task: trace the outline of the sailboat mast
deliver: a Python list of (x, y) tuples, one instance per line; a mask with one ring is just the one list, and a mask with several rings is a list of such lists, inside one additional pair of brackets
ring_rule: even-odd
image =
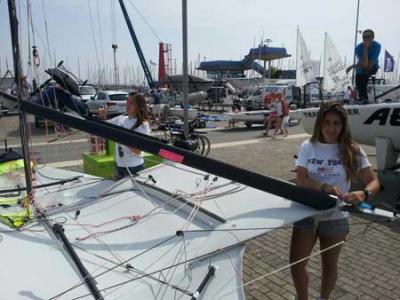
[[(357, 38), (358, 30), (359, 20), (359, 16), (360, 0), (358, 0), (357, 3), (356, 21), (355, 32), (354, 48), (353, 61), (353, 65), (355, 65), (356, 58), (355, 49), (357, 45)], [(355, 70), (353, 67), (352, 74), (352, 84), (355, 85)]]
[[(16, 11), (15, 0), (8, 0), (9, 17), (10, 21), (10, 27), (12, 43), (12, 48), (14, 68), (14, 74), (16, 82), (17, 90), (17, 96), (19, 108), (21, 103), (20, 103), (23, 93), (23, 89), (21, 79), (22, 75), (21, 69), (19, 40), (18, 33), (18, 21)], [(19, 112), (19, 125), (24, 164), (25, 175), (26, 185), (28, 195), (31, 195), (32, 190), (33, 186), (32, 181), (32, 173), (30, 161), (30, 157), (28, 140), (27, 136), (27, 123), (26, 116), (25, 112), (20, 109)]]
[(298, 68), (298, 63), (299, 47), (299, 26), (297, 26), (296, 43), (296, 60), (295, 64), (296, 70), (296, 87), (298, 84), (298, 70), (297, 72)]
[(183, 61), (183, 65), (182, 63), (183, 71), (183, 95), (184, 117), (184, 135), (187, 139), (189, 134), (188, 115), (188, 99), (189, 87), (188, 64), (188, 43), (187, 10), (187, 0), (182, 0), (182, 29)]
[(327, 32), (325, 32), (324, 37), (324, 43), (323, 66), (323, 89), (326, 90), (327, 84), (327, 67), (326, 69), (327, 63)]

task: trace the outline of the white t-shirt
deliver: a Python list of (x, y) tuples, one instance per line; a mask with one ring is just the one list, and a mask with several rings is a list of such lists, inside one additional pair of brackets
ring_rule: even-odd
[[(143, 152), (138, 155), (132, 152), (130, 148), (124, 145), (116, 143), (115, 156), (116, 165), (120, 167), (133, 167), (138, 166), (144, 163)], [(126, 115), (120, 115), (107, 121), (109, 122), (127, 129), (133, 128), (137, 121), (137, 119), (133, 117), (130, 117)], [(135, 132), (137, 132), (149, 135), (151, 130), (149, 124), (146, 120), (139, 127), (134, 129)], [(121, 158), (119, 149), (121, 149), (123, 154)]]
[(279, 100), (278, 102), (273, 102), (271, 105), (271, 111), (276, 113), (276, 116), (282, 116), (283, 114), (283, 109), (282, 104)]
[[(351, 185), (351, 181), (346, 179), (346, 172), (340, 156), (338, 144), (326, 144), (318, 142), (313, 143), (309, 140), (305, 140), (300, 147), (297, 160), (295, 161), (296, 166), (300, 166), (306, 168), (311, 179), (331, 185), (339, 187), (342, 193), (346, 193), (349, 192)], [(346, 217), (349, 214), (339, 211), (333, 211), (335, 212), (324, 213), (319, 216), (317, 220), (328, 220)], [(365, 168), (371, 166), (363, 149), (360, 148), (360, 154), (356, 156), (360, 170)]]

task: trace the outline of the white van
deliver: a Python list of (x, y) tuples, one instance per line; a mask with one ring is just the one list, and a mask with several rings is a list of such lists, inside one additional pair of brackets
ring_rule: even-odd
[(262, 110), (267, 108), (267, 103), (265, 103), (265, 100), (268, 100), (268, 95), (275, 93), (281, 93), (289, 104), (298, 103), (300, 99), (300, 93), (298, 88), (293, 85), (283, 84), (275, 84), (273, 85), (269, 85), (258, 88), (254, 93), (245, 99), (244, 104), (246, 110)]

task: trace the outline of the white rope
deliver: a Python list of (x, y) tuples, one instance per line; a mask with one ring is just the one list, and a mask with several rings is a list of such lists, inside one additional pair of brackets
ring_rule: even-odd
[(320, 254), (330, 250), (343, 244), (346, 241), (342, 240), (344, 241), (339, 242), (328, 247), (322, 250), (316, 252), (308, 256), (298, 260), (294, 262), (277, 269), (274, 270), (266, 274), (254, 279), (242, 284), (231, 290), (219, 296), (220, 297), (222, 297), (236, 291), (241, 288), (254, 283), (262, 279), (272, 275), (300, 263), (313, 257)]

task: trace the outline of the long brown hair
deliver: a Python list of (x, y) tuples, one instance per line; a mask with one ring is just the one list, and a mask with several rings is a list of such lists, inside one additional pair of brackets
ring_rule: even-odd
[(147, 108), (147, 104), (144, 96), (135, 92), (130, 92), (129, 95), (133, 100), (135, 104), (136, 108), (135, 117), (137, 118), (137, 122), (135, 126), (136, 128), (140, 126), (141, 124), (149, 119), (149, 113)]
[(359, 145), (354, 142), (351, 136), (350, 128), (348, 122), (348, 116), (347, 112), (343, 107), (341, 103), (335, 102), (331, 102), (322, 104), (318, 113), (317, 119), (315, 123), (313, 134), (310, 140), (312, 142), (325, 142), (323, 137), (322, 130), (325, 118), (328, 113), (332, 113), (338, 115), (341, 121), (342, 125), (342, 129), (339, 135), (338, 140), (339, 149), (341, 158), (343, 162), (346, 172), (346, 176), (348, 180), (354, 179), (357, 175), (358, 171), (358, 162), (355, 154), (361, 154), (360, 151)]

